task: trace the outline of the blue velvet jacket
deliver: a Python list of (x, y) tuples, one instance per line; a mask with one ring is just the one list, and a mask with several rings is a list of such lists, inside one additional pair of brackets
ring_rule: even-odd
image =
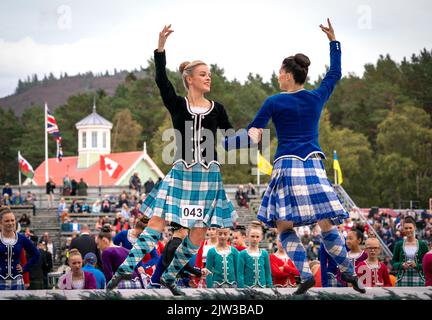
[(21, 273), (17, 271), (17, 265), (20, 264), (20, 260), (22, 252), (22, 249), (24, 249), (30, 258), (26, 265), (22, 266), (23, 268), (23, 273), (27, 272), (38, 260), (40, 255), (39, 251), (33, 243), (27, 238), (24, 235), (17, 233), (15, 243), (11, 245), (5, 244), (2, 237), (0, 237), (0, 278), (5, 279), (14, 279), (21, 275)]
[(314, 90), (307, 90), (303, 89), (294, 93), (283, 92), (269, 97), (264, 103), (253, 120), (248, 127), (265, 128), (269, 120), (272, 119), (276, 129), (278, 141), (278, 145), (275, 156), (275, 162), (281, 157), (286, 156), (295, 157), (305, 161), (308, 157), (314, 153), (324, 154), (318, 142), (318, 132), (320, 116), (323, 108), (325, 104), (330, 97), (335, 87), (337, 82), (341, 77), (341, 54), (340, 43), (337, 41), (330, 41), (330, 68), (318, 88)]

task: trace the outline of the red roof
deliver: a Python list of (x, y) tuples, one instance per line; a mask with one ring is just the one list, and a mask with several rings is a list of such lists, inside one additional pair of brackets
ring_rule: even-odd
[[(58, 163), (55, 158), (48, 159), (48, 163), (49, 167), (48, 176), (53, 178), (56, 185), (63, 185), (63, 178), (67, 173), (72, 181), (73, 177), (78, 183), (81, 177), (90, 186), (99, 186), (99, 161), (88, 168), (77, 168), (78, 156), (72, 157), (65, 157)], [(102, 181), (102, 185), (115, 185), (138, 159), (143, 155), (143, 151), (136, 151), (134, 152), (113, 153), (106, 156), (120, 164), (123, 168), (117, 179), (112, 179), (106, 171), (101, 172)], [(35, 184), (40, 186), (45, 184), (45, 161), (35, 170), (35, 174), (33, 179)]]

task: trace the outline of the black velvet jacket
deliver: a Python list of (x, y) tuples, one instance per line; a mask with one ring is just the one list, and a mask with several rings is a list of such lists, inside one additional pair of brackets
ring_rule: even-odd
[(166, 57), (165, 52), (159, 52), (155, 50), (154, 54), (156, 70), (156, 83), (159, 88), (163, 102), (171, 115), (173, 126), (177, 131), (176, 136), (176, 144), (177, 150), (175, 155), (174, 162), (182, 161), (189, 167), (197, 163), (199, 163), (208, 169), (211, 162), (217, 162), (216, 143), (218, 128), (226, 130), (233, 129), (223, 105), (215, 101), (211, 101), (211, 106), (209, 110), (204, 113), (195, 113), (191, 111), (189, 104), (188, 99), (177, 95), (173, 86), (168, 79), (166, 72)]

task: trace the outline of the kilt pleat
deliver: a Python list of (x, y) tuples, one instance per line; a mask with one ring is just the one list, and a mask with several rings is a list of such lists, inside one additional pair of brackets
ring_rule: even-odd
[(349, 217), (348, 213), (343, 207), (326, 174), (324, 166), (321, 160), (316, 158), (310, 158), (305, 161), (294, 158), (281, 158), (275, 162), (272, 173), (271, 180), (265, 192), (257, 217), (262, 221), (271, 227), (276, 227), (276, 220), (289, 221), (293, 222), (294, 226), (310, 225), (324, 219), (330, 219), (333, 224), (341, 224), (343, 220)]
[[(212, 226), (223, 227), (231, 227), (237, 218), (237, 214), (231, 202), (228, 198), (223, 187), (219, 164), (212, 163), (208, 169), (198, 164), (188, 168), (181, 162), (177, 162), (167, 174), (163, 180), (156, 185), (144, 201), (141, 210), (146, 216), (151, 217), (154, 215), (162, 218), (169, 222), (173, 222), (189, 228), (194, 227), (208, 227)], [(183, 206), (188, 206), (195, 205), (204, 207), (203, 220), (194, 220), (182, 219), (181, 210)]]
[(396, 282), (396, 286), (399, 287), (412, 287), (425, 286), (425, 279), (422, 272), (419, 272), (418, 270), (410, 268), (401, 272), (398, 276)]
[(0, 278), (0, 290), (25, 290), (25, 285), (22, 276), (19, 276), (14, 279), (9, 278), (7, 279)]

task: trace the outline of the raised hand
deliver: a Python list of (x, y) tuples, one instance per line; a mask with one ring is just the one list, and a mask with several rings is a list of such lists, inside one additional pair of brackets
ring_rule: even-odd
[(248, 134), (250, 138), (254, 144), (258, 144), (260, 142), (262, 135), (262, 129), (258, 129), (258, 128), (253, 127), (248, 130)]
[(169, 26), (164, 26), (163, 30), (159, 33), (158, 50), (159, 52), (163, 52), (166, 41), (168, 37), (174, 30), (171, 29), (171, 24), (167, 25)]
[(324, 33), (326, 33), (327, 36), (330, 41), (335, 41), (336, 39), (335, 35), (334, 30), (331, 23), (329, 18), (327, 18), (328, 27), (326, 27), (321, 24), (319, 26)]

